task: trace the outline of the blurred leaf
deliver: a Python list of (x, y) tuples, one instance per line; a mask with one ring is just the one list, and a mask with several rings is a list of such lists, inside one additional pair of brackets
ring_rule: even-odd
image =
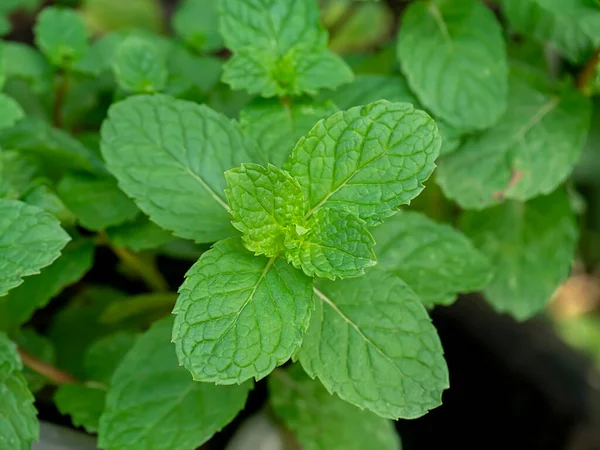
[(182, 0), (174, 13), (172, 21), (172, 26), (176, 34), (189, 46), (197, 51), (212, 51), (220, 49), (223, 45), (223, 41), (218, 29), (218, 21), (217, 0)]
[[(53, 365), (56, 360), (56, 355), (54, 347), (51, 341), (47, 338), (39, 334), (32, 328), (24, 328), (15, 335), (15, 342), (27, 352), (46, 364)], [(48, 379), (44, 376), (28, 367), (23, 367), (23, 375), (31, 391), (35, 393), (42, 389), (48, 383)]]

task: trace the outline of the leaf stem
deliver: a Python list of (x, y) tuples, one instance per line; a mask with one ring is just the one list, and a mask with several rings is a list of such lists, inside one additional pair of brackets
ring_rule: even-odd
[(43, 375), (55, 384), (60, 385), (74, 383), (79, 381), (69, 374), (40, 360), (23, 349), (19, 348), (18, 351), (25, 366), (26, 366), (38, 373)]
[(147, 263), (136, 254), (125, 248), (115, 246), (107, 239), (109, 247), (122, 263), (126, 265), (135, 271), (149, 288), (153, 291), (160, 292), (169, 292), (169, 287), (167, 282), (160, 272), (152, 265)]
[(53, 125), (58, 128), (62, 128), (63, 124), (63, 107), (65, 98), (69, 88), (69, 83), (68, 72), (62, 70), (59, 74), (59, 80), (53, 103), (52, 114)]
[(583, 67), (579, 73), (576, 79), (576, 86), (579, 91), (587, 95), (590, 95), (589, 88), (589, 84), (591, 80), (594, 76), (596, 72), (597, 67), (600, 62), (600, 46), (593, 54)]

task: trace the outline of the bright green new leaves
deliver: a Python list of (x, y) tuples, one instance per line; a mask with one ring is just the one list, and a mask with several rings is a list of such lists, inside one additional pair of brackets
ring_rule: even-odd
[(36, 207), (14, 200), (0, 200), (0, 297), (7, 294), (9, 290), (16, 287), (22, 283), (24, 277), (36, 274), (43, 268), (49, 265), (60, 256), (60, 252), (70, 239), (69, 235), (61, 228), (59, 222), (51, 215)]
[(172, 320), (162, 320), (141, 336), (114, 373), (106, 403), (106, 408), (101, 418), (99, 434), (99, 447), (108, 450), (144, 450), (150, 448), (157, 450), (192, 450), (200, 446), (233, 419), (243, 407), (252, 384), (248, 383), (238, 386), (219, 386), (209, 383), (197, 383), (191, 379), (188, 372), (178, 366), (170, 339)]
[(268, 161), (278, 167), (282, 167), (300, 138), (306, 134), (318, 121), (338, 111), (338, 107), (329, 101), (318, 102), (307, 98), (293, 98), (284, 102), (278, 99), (266, 99), (258, 98), (245, 107), (240, 113), (240, 123), (242, 127), (260, 146), (265, 153)]
[(8, 128), (12, 126), (25, 115), (23, 110), (19, 104), (15, 100), (8, 96), (4, 94), (0, 93), (0, 129), (4, 128)]
[(399, 34), (397, 52), (401, 65), (410, 85), (421, 101), (434, 115), (462, 130), (484, 129), (495, 123), (506, 108), (507, 72), (506, 52), (501, 27), (491, 11), (477, 0), (434, 0), (430, 1), (417, 1), (410, 5), (403, 16)]
[(369, 448), (385, 450), (399, 450), (401, 446), (398, 435), (391, 421), (381, 418), (370, 412), (362, 410), (340, 399), (337, 395), (328, 393), (321, 383), (308, 377), (299, 365), (295, 365), (286, 370), (277, 369), (269, 379), (270, 403), (275, 413), (294, 434), (299, 443), (307, 450), (363, 450)]
[(58, 193), (65, 204), (75, 215), (82, 226), (90, 230), (98, 231), (133, 220), (139, 211), (135, 203), (118, 188), (116, 180), (109, 176), (97, 176), (80, 173), (68, 173), (61, 181), (58, 186)]
[(311, 311), (314, 307), (312, 287), (312, 280), (280, 258), (257, 257), (248, 252), (237, 240), (231, 239), (219, 242), (201, 257), (188, 272), (173, 313), (177, 314), (173, 330), (173, 338), (179, 360), (192, 374), (195, 380), (228, 384), (240, 383), (251, 378), (261, 379), (267, 375), (277, 366), (287, 361), (300, 345), (309, 323)]
[(106, 396), (106, 390), (99, 387), (90, 387), (78, 384), (66, 384), (59, 387), (54, 396), (54, 401), (61, 414), (66, 415), (70, 415), (73, 425), (78, 427), (83, 426), (88, 433), (95, 433), (98, 431), (99, 421), (104, 408)]
[(223, 45), (223, 41), (218, 29), (218, 19), (217, 2), (213, 0), (183, 0), (175, 12), (173, 18), (172, 25), (175, 32), (187, 45), (198, 51), (212, 51), (220, 49)]
[(259, 94), (265, 97), (293, 95), (299, 95), (303, 93), (315, 94), (322, 88), (335, 88), (340, 85), (351, 81), (353, 76), (350, 69), (339, 56), (327, 50), (327, 34), (319, 22), (319, 9), (316, 0), (299, 0), (284, 2), (277, 0), (221, 0), (220, 5), (220, 29), (226, 45), (235, 53), (224, 67), (223, 80), (234, 89), (244, 89), (253, 94)]
[(316, 124), (310, 132), (298, 142), (292, 154), (289, 165), (289, 171), (299, 182), (303, 190), (309, 216), (323, 206), (342, 209), (352, 212), (371, 225), (381, 223), (385, 218), (394, 214), (399, 205), (408, 203), (422, 191), (424, 182), (431, 174), (435, 166), (434, 162), (439, 153), (441, 139), (434, 121), (426, 113), (416, 110), (409, 103), (392, 103), (385, 101), (378, 101), (365, 106), (352, 108), (346, 111), (339, 112)]
[(162, 95), (149, 96), (134, 96), (112, 106), (102, 128), (102, 151), (108, 168), (117, 179), (122, 190), (136, 201), (137, 205), (158, 225), (173, 232), (177, 236), (202, 242), (213, 242), (236, 234), (231, 225), (224, 191), (226, 184), (223, 174), (226, 170), (244, 163), (260, 160), (256, 146), (244, 136), (237, 124), (207, 107)]
[(440, 404), (443, 390), (448, 387), (448, 372), (439, 339), (422, 303), (406, 284), (395, 275), (380, 269), (372, 269), (363, 277), (334, 282), (326, 281), (318, 283), (316, 308), (299, 354), (300, 362), (311, 377), (318, 377), (329, 392), (338, 394), (342, 399), (387, 418), (417, 418)]
[(27, 383), (20, 372), (22, 364), (14, 345), (4, 334), (0, 332), (0, 448), (19, 450), (30, 450), (33, 442), (39, 438), (39, 425), (36, 418), (37, 412), (33, 404), (34, 399), (27, 387)]
[(440, 161), (436, 180), (446, 195), (467, 209), (482, 209), (498, 203), (506, 198), (524, 201), (540, 195), (550, 193), (565, 180), (572, 171), (582, 151), (588, 131), (591, 112), (590, 101), (567, 84), (558, 94), (542, 87), (539, 82), (537, 87), (514, 75), (511, 81), (508, 111), (493, 128), (469, 139), (459, 150)]
[(65, 68), (69, 67), (83, 56), (88, 48), (88, 36), (83, 19), (73, 10), (59, 7), (45, 7), (38, 17), (37, 22), (34, 30), (36, 45), (53, 65)]
[(484, 288), (491, 280), (492, 268), (486, 257), (475, 248), (468, 238), (450, 226), (437, 223), (417, 212), (401, 212), (372, 231), (377, 243), (376, 251), (380, 267), (394, 273), (408, 284), (426, 306), (431, 307), (437, 304), (450, 304), (455, 300), (457, 293), (475, 291)]
[(287, 173), (271, 165), (266, 168), (256, 164), (243, 164), (240, 168), (232, 169), (225, 173), (225, 177), (229, 186), (226, 192), (231, 211), (233, 225), (244, 234), (242, 239), (246, 248), (258, 255), (264, 255), (268, 257), (275, 257), (284, 250), (286, 238), (296, 233), (296, 225), (302, 225), (304, 213), (304, 201), (302, 191), (297, 181)]
[(130, 36), (122, 41), (116, 49), (112, 66), (115, 77), (120, 87), (126, 91), (137, 93), (147, 93), (158, 92), (164, 89), (167, 82), (168, 74), (166, 56), (151, 40), (136, 36)]
[(475, 245), (490, 258), (495, 270), (493, 281), (483, 290), (487, 299), (497, 311), (509, 313), (519, 320), (525, 320), (539, 312), (548, 301), (559, 284), (567, 277), (574, 254), (577, 240), (577, 228), (567, 195), (562, 189), (554, 193), (525, 203), (509, 201), (499, 206), (480, 212), (466, 212), (462, 218), (462, 227), (467, 234), (471, 236)]
[(375, 242), (366, 227), (364, 221), (347, 211), (330, 208), (320, 208), (307, 220), (298, 235), (288, 241), (285, 257), (296, 267), (301, 269), (309, 276), (325, 277), (330, 279), (354, 277), (364, 274), (364, 269), (377, 263), (372, 248)]

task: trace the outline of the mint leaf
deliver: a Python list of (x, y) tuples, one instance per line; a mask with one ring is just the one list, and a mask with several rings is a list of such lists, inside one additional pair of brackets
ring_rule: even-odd
[(304, 212), (304, 198), (298, 182), (287, 173), (271, 165), (266, 168), (256, 164), (243, 164), (238, 168), (229, 170), (225, 174), (228, 186), (226, 193), (231, 208), (232, 224), (243, 233), (242, 240), (246, 248), (256, 255), (264, 255), (268, 257), (275, 257), (284, 250), (286, 237), (295, 232), (296, 224), (300, 224), (303, 220)]
[(328, 393), (321, 383), (308, 377), (300, 365), (294, 365), (287, 370), (277, 369), (269, 379), (270, 403), (275, 413), (292, 432), (305, 450), (362, 450), (368, 448), (375, 448), (383, 450), (400, 450), (401, 446), (399, 437), (391, 421), (381, 418), (368, 411), (364, 411), (340, 399), (337, 395)]
[(203, 96), (212, 91), (218, 83), (221, 75), (223, 62), (218, 58), (210, 56), (195, 55), (192, 51), (180, 46), (174, 46), (169, 52), (167, 61), (169, 76), (164, 92), (177, 97), (188, 98), (194, 98), (199, 96)]
[[(15, 335), (15, 340), (21, 348), (45, 363), (50, 365), (54, 365), (56, 360), (56, 353), (52, 342), (46, 337), (37, 333), (33, 328), (24, 328)], [(48, 379), (43, 375), (27, 367), (23, 367), (23, 375), (31, 392), (35, 393), (39, 391), (48, 384)]]
[(174, 312), (176, 316), (173, 332), (173, 338), (179, 360), (192, 374), (195, 380), (227, 384), (239, 383), (253, 377), (258, 380), (266, 376), (277, 366), (287, 361), (299, 346), (309, 323), (313, 303), (312, 280), (280, 259), (253, 256), (235, 239), (218, 242), (211, 250), (202, 255), (198, 262), (187, 272)]
[(495, 270), (495, 275), (492, 281), (484, 290), (485, 297), (498, 312), (507, 312), (519, 320), (525, 320), (542, 310), (558, 286), (568, 276), (576, 245), (578, 231), (568, 198), (564, 190), (560, 189), (551, 195), (538, 198), (526, 203), (507, 201), (502, 205), (479, 212), (465, 212), (461, 220), (461, 225), (467, 235), (472, 237), (474, 244), (490, 258)]
[(33, 184), (35, 180), (41, 177), (41, 166), (36, 159), (28, 155), (24, 155), (15, 151), (0, 151), (0, 197), (10, 199), (20, 199), (26, 194)]
[(329, 101), (318, 102), (307, 98), (295, 98), (284, 101), (277, 99), (269, 99), (257, 98), (243, 108), (240, 114), (240, 123), (245, 132), (257, 142), (265, 153), (269, 162), (279, 167), (283, 166), (299, 139), (307, 133), (319, 120), (329, 116), (338, 111), (338, 107)]
[(158, 92), (164, 89), (167, 81), (168, 74), (166, 56), (151, 41), (137, 36), (130, 36), (121, 42), (116, 49), (113, 62), (113, 71), (116, 79), (120, 87), (126, 91), (137, 93), (147, 93)]
[(31, 205), (36, 206), (50, 213), (60, 220), (61, 224), (64, 226), (73, 226), (76, 220), (72, 213), (65, 205), (55, 192), (49, 187), (46, 185), (42, 184), (32, 188), (21, 200)]
[(377, 263), (372, 248), (375, 242), (367, 229), (364, 222), (353, 214), (346, 211), (329, 208), (321, 208), (311, 215), (304, 225), (305, 229), (287, 242), (285, 256), (294, 266), (302, 270), (310, 277), (318, 276), (332, 279), (353, 277), (362, 275), (365, 269)]
[(435, 0), (427, 2), (415, 2), (408, 7), (403, 16), (398, 39), (398, 57), (409, 84), (424, 106), (435, 115), (453, 126), (463, 130), (484, 129), (494, 124), (506, 109), (507, 75), (506, 51), (501, 28), (493, 13), (486, 6), (475, 0)]
[(316, 124), (310, 132), (297, 143), (290, 160), (290, 174), (298, 180), (304, 192), (309, 217), (322, 206), (344, 209), (354, 213), (370, 225), (375, 225), (395, 213), (398, 206), (409, 202), (422, 191), (424, 182), (431, 174), (435, 166), (434, 161), (439, 153), (441, 141), (436, 125), (426, 113), (416, 110), (410, 104), (379, 101), (365, 106), (352, 108), (346, 111), (339, 112)]
[(373, 230), (373, 235), (377, 243), (376, 252), (380, 267), (397, 275), (416, 293), (425, 306), (431, 307), (437, 304), (448, 305), (455, 300), (458, 293), (475, 291), (483, 288), (491, 281), (492, 267), (486, 256), (478, 251), (466, 236), (448, 225), (436, 223), (422, 214), (414, 212), (402, 212)]
[(84, 55), (88, 47), (88, 34), (83, 20), (74, 10), (60, 7), (45, 7), (38, 16), (36, 25), (34, 29), (36, 45), (54, 66), (67, 68)]
[(198, 51), (212, 51), (220, 49), (223, 45), (223, 41), (218, 29), (218, 19), (217, 2), (210, 0), (183, 0), (173, 15), (172, 24), (175, 33), (189, 46)]
[[(120, 331), (99, 339), (92, 344), (87, 350), (84, 357), (84, 365), (87, 377), (92, 380), (109, 385), (113, 374), (127, 353), (133, 346), (137, 340), (138, 334), (130, 332)], [(118, 302), (115, 305), (122, 303)]]
[(161, 95), (148, 96), (134, 96), (112, 106), (102, 128), (102, 151), (108, 168), (118, 180), (120, 188), (136, 201), (137, 205), (158, 225), (173, 232), (177, 236), (202, 242), (211, 242), (236, 234), (230, 223), (224, 190), (226, 184), (223, 172), (244, 162), (260, 161), (257, 148), (242, 133), (239, 127), (228, 119), (207, 107)]
[[(107, 450), (128, 449), (134, 450), (147, 448), (148, 442), (152, 442), (152, 448), (158, 450), (194, 450), (233, 419), (244, 406), (248, 391), (252, 386), (249, 382), (239, 386), (217, 386), (213, 384), (194, 382), (184, 369), (178, 366), (170, 339), (172, 320), (161, 320), (140, 337), (114, 373), (106, 401), (106, 408), (100, 420), (99, 446)], [(140, 378), (140, 368), (144, 369)]]
[(396, 276), (380, 269), (372, 269), (362, 277), (335, 282), (322, 281), (317, 284), (316, 295), (316, 309), (312, 316), (311, 323), (299, 353), (300, 362), (311, 377), (318, 377), (329, 392), (338, 394), (342, 399), (387, 418), (417, 418), (440, 404), (443, 390), (448, 387), (448, 373), (439, 339), (423, 305), (418, 298), (403, 281)]
[(78, 281), (92, 267), (94, 256), (94, 246), (92, 240), (81, 238), (71, 242), (63, 249), (62, 254), (52, 265), (43, 269), (39, 275), (27, 280), (18, 287), (11, 291), (4, 297), (0, 297), (0, 329), (12, 329), (29, 320), (35, 310), (43, 307), (66, 287)]
[(5, 334), (0, 332), (0, 447), (18, 450), (27, 450), (31, 448), (33, 442), (39, 438), (39, 425), (36, 418), (37, 412), (33, 404), (34, 398), (27, 387), (27, 383), (20, 372), (22, 364), (15, 345), (11, 342)]
[(171, 233), (161, 228), (149, 220), (147, 216), (140, 216), (132, 222), (108, 228), (106, 231), (109, 239), (115, 246), (129, 248), (135, 252), (139, 252), (145, 250), (154, 249), (162, 245), (174, 240), (174, 238)]
[(172, 310), (178, 295), (170, 292), (155, 292), (150, 293), (134, 295), (110, 304), (102, 311), (99, 318), (101, 323), (109, 325), (128, 323), (133, 322), (137, 324), (146, 322), (150, 318), (150, 322), (157, 320)]
[(4, 94), (0, 93), (0, 129), (4, 128), (8, 128), (12, 126), (25, 115), (23, 110), (19, 104), (15, 100), (8, 96)]
[(68, 173), (60, 182), (58, 186), (58, 193), (65, 204), (75, 215), (83, 227), (93, 231), (98, 231), (133, 220), (140, 211), (133, 201), (126, 196), (118, 187), (115, 178), (108, 176), (96, 176), (79, 173)]
[(107, 393), (104, 389), (77, 384), (66, 384), (59, 386), (54, 395), (54, 401), (60, 413), (64, 415), (70, 415), (73, 424), (77, 427), (82, 427), (89, 433), (97, 433), (99, 426), (99, 421), (104, 408)]
[(27, 81), (37, 93), (46, 92), (51, 89), (52, 83), (52, 68), (42, 55), (33, 48), (18, 42), (3, 41), (1, 54), (2, 56), (2, 69), (6, 78), (11, 81), (15, 79)]
[(49, 265), (60, 256), (60, 252), (70, 239), (69, 235), (61, 228), (59, 223), (54, 217), (38, 208), (15, 200), (0, 200), (0, 297), (6, 295), (8, 291), (20, 285), (25, 277), (39, 273), (41, 269)]
[(494, 127), (467, 140), (459, 150), (440, 161), (436, 180), (446, 195), (467, 209), (481, 209), (499, 203), (505, 198), (525, 201), (534, 197), (552, 192), (565, 180), (572, 171), (584, 146), (591, 114), (590, 101), (572, 87), (567, 85), (557, 93), (516, 75), (511, 78), (509, 110)]
[(220, 29), (226, 45), (235, 53), (224, 67), (223, 81), (227, 83), (234, 89), (244, 89), (251, 93), (259, 94), (265, 97), (295, 95), (305, 93), (314, 94), (323, 88), (333, 89), (342, 84), (352, 81), (352, 72), (339, 56), (326, 49), (328, 35), (319, 22), (319, 11), (316, 0), (303, 0), (282, 3), (275, 0), (267, 0), (259, 3), (254, 0), (222, 0), (220, 4)]

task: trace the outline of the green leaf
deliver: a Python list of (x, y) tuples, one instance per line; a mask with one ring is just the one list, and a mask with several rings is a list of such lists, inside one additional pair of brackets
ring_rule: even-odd
[(40, 273), (40, 269), (49, 265), (59, 257), (61, 251), (70, 239), (69, 235), (61, 228), (59, 223), (54, 217), (40, 209), (15, 200), (0, 200), (0, 297), (6, 295), (8, 291), (20, 285), (25, 277)]
[(220, 49), (223, 45), (223, 41), (218, 29), (218, 19), (217, 2), (213, 0), (184, 0), (178, 7), (173, 16), (172, 22), (172, 26), (176, 34), (189, 46), (198, 51), (214, 51)]
[(39, 438), (39, 425), (36, 418), (37, 412), (33, 404), (34, 398), (27, 387), (27, 383), (20, 372), (22, 364), (14, 343), (11, 342), (5, 334), (0, 332), (0, 448), (19, 450), (30, 450), (33, 442)]
[(39, 275), (27, 280), (17, 288), (9, 292), (7, 296), (0, 298), (0, 329), (12, 329), (29, 320), (35, 310), (43, 307), (66, 287), (78, 281), (92, 267), (94, 256), (94, 246), (92, 240), (82, 238), (69, 243), (64, 249), (61, 256), (50, 266), (43, 269)]
[[(170, 339), (172, 321), (167, 319), (159, 322), (139, 338), (115, 372), (107, 398), (106, 407), (100, 421), (99, 446), (107, 450), (139, 450), (148, 448), (149, 442), (153, 450), (192, 450), (200, 446), (232, 420), (244, 406), (251, 383), (233, 386), (217, 386), (213, 384), (194, 382), (184, 369), (178, 366)], [(144, 369), (140, 378), (140, 368)]]
[(410, 104), (380, 101), (361, 107), (357, 107), (337, 113), (326, 119), (317, 123), (309, 133), (299, 141), (294, 150), (290, 162), (290, 172), (299, 182), (304, 192), (309, 217), (323, 205), (351, 211), (372, 226), (395, 213), (399, 205), (408, 203), (422, 191), (424, 182), (431, 174), (435, 166), (434, 162), (439, 153), (441, 141), (436, 125), (426, 113), (416, 110)]
[(143, 323), (153, 318), (152, 322), (163, 317), (172, 310), (178, 294), (170, 292), (154, 292), (149, 293), (134, 295), (108, 305), (99, 318), (101, 323), (109, 325), (120, 324), (127, 322)]
[(226, 384), (239, 383), (253, 377), (258, 380), (266, 376), (277, 366), (287, 361), (300, 345), (310, 320), (310, 314), (313, 306), (312, 280), (293, 268), (281, 259), (257, 257), (248, 252), (237, 240), (232, 239), (219, 242), (210, 250), (202, 255), (198, 262), (188, 271), (174, 310), (176, 315), (173, 336), (179, 361), (190, 371), (196, 380)]
[(372, 248), (375, 242), (363, 221), (353, 214), (347, 211), (330, 208), (321, 208), (311, 215), (301, 231), (295, 238), (286, 243), (285, 255), (288, 261), (311, 277), (318, 276), (332, 279), (353, 277), (362, 275), (365, 269), (377, 263), (376, 258)]
[(79, 173), (68, 173), (61, 181), (58, 186), (58, 193), (65, 204), (75, 215), (83, 227), (93, 231), (98, 231), (133, 220), (138, 215), (139, 210), (133, 201), (126, 196), (118, 187), (115, 178), (108, 176), (96, 176)]
[(508, 86), (508, 75), (505, 46), (501, 28), (492, 11), (476, 0), (435, 0), (426, 2), (413, 2), (403, 14), (398, 40), (398, 57), (409, 84), (427, 109), (453, 126), (463, 130), (484, 129), (494, 124), (506, 109), (506, 94)]
[(116, 79), (120, 87), (127, 91), (135, 93), (147, 93), (158, 92), (164, 89), (168, 76), (167, 63), (165, 55), (150, 41), (140, 37), (132, 36), (127, 38), (119, 44), (115, 52), (113, 63), (113, 71)]
[(69, 67), (84, 55), (88, 47), (88, 34), (83, 20), (74, 10), (65, 8), (51, 6), (44, 8), (37, 18), (37, 22), (34, 29), (36, 45), (53, 65), (60, 67)]
[(338, 107), (329, 101), (315, 101), (309, 98), (295, 98), (284, 101), (277, 99), (269, 99), (257, 98), (240, 111), (240, 123), (245, 132), (258, 143), (267, 156), (268, 161), (278, 167), (282, 167), (300, 138), (306, 134), (319, 120), (329, 116), (338, 111)]
[(74, 226), (76, 219), (72, 213), (64, 204), (55, 192), (49, 187), (46, 185), (42, 184), (32, 188), (21, 200), (31, 205), (36, 206), (52, 214), (65, 226)]
[(52, 68), (42, 55), (33, 48), (23, 43), (4, 41), (2, 44), (2, 67), (5, 75), (8, 80), (15, 79), (21, 79), (26, 81), (31, 84), (36, 93), (46, 92), (51, 89), (52, 73)]
[(161, 228), (149, 220), (147, 216), (139, 216), (135, 221), (108, 228), (106, 231), (110, 241), (116, 246), (128, 248), (136, 252), (147, 250), (154, 249), (174, 240), (174, 238), (171, 233)]
[(60, 413), (64, 415), (70, 415), (73, 424), (77, 427), (82, 427), (89, 433), (96, 433), (98, 430), (100, 417), (104, 409), (105, 401), (107, 393), (104, 389), (77, 384), (67, 384), (59, 386), (54, 395), (54, 401)]
[(168, 55), (168, 67), (169, 77), (164, 92), (177, 97), (193, 98), (202, 97), (213, 89), (219, 81), (221, 75), (223, 62), (217, 57), (196, 55), (191, 51), (184, 47), (178, 46), (173, 46)]
[(81, 13), (90, 29), (94, 31), (98, 34), (102, 34), (106, 31), (132, 29), (145, 30), (155, 33), (162, 33), (164, 26), (164, 11), (159, 0), (85, 0), (80, 7)]
[(20, 199), (30, 190), (35, 180), (40, 178), (41, 170), (41, 164), (34, 158), (29, 155), (25, 155), (15, 151), (0, 151), (0, 197), (10, 199)]
[(337, 393), (342, 399), (387, 418), (415, 418), (440, 405), (442, 392), (448, 387), (448, 373), (440, 341), (423, 305), (413, 291), (398, 277), (380, 269), (372, 269), (363, 277), (335, 282), (323, 281), (318, 283), (316, 308), (299, 354), (300, 362), (311, 377), (318, 377), (330, 393)]
[(148, 96), (134, 96), (112, 106), (102, 128), (102, 151), (109, 170), (115, 175), (122, 190), (136, 201), (137, 205), (158, 225), (173, 232), (177, 236), (202, 242), (213, 242), (225, 237), (234, 236), (235, 232), (229, 221), (228, 208), (224, 192), (226, 184), (223, 172), (244, 162), (260, 161), (258, 150), (235, 123), (207, 107), (161, 95)]
[(22, 118), (25, 114), (22, 108), (15, 100), (8, 96), (4, 94), (0, 93), (0, 129), (4, 128), (8, 128), (12, 126)]
[[(134, 345), (138, 336), (136, 333), (121, 331), (96, 340), (87, 350), (84, 359), (84, 366), (88, 379), (109, 385), (113, 374), (127, 353)], [(114, 304), (117, 306), (120, 302)]]
[(507, 201), (502, 205), (479, 212), (465, 212), (461, 220), (461, 226), (480, 250), (490, 258), (495, 270), (495, 275), (492, 281), (483, 291), (486, 298), (497, 311), (508, 313), (520, 320), (528, 319), (540, 311), (549, 300), (559, 284), (567, 278), (576, 247), (578, 231), (568, 198), (564, 190), (560, 189), (554, 193), (525, 203), (514, 201)]
[(266, 168), (256, 164), (242, 164), (241, 167), (229, 170), (225, 174), (228, 186), (226, 193), (229, 204), (231, 208), (232, 224), (243, 233), (242, 240), (246, 248), (256, 255), (264, 255), (268, 257), (276, 257), (282, 252), (285, 246), (286, 237), (296, 232), (296, 225), (303, 223), (304, 209), (304, 198), (298, 182), (287, 173), (272, 165)]
[[(50, 365), (54, 365), (56, 360), (56, 353), (52, 342), (46, 337), (37, 333), (33, 328), (24, 328), (15, 335), (15, 340), (21, 348), (41, 361)], [(48, 384), (48, 378), (28, 367), (23, 367), (23, 375), (31, 392), (36, 393)]]
[(401, 446), (399, 436), (392, 422), (377, 416), (371, 412), (362, 410), (340, 399), (337, 395), (328, 393), (321, 383), (308, 377), (300, 365), (294, 365), (287, 370), (277, 369), (269, 379), (269, 399), (274, 412), (293, 433), (304, 450), (363, 450), (369, 448), (384, 450), (400, 450)]
[(491, 265), (487, 258), (477, 250), (467, 237), (448, 225), (436, 223), (422, 214), (414, 212), (402, 212), (373, 230), (373, 235), (377, 243), (376, 251), (380, 267), (393, 273), (406, 282), (419, 297), (425, 306), (431, 307), (437, 304), (448, 305), (455, 300), (458, 293), (470, 292), (482, 289), (491, 281), (492, 271)]
[(301, 0), (282, 3), (276, 0), (259, 1), (255, 0), (222, 0), (220, 4), (220, 30), (227, 46), (234, 54), (224, 67), (223, 81), (227, 83), (234, 89), (244, 89), (251, 93), (259, 94), (265, 97), (295, 95), (304, 93), (315, 94), (322, 88), (333, 89), (342, 84), (352, 81), (353, 73), (340, 57), (326, 49), (328, 35), (319, 22), (319, 10), (316, 0)]
[(585, 143), (591, 115), (590, 101), (570, 86), (566, 86), (558, 93), (534, 85), (528, 80), (513, 76), (511, 82), (508, 111), (495, 126), (484, 132), (467, 140), (459, 150), (440, 160), (436, 180), (447, 196), (466, 209), (482, 209), (501, 202), (505, 198), (523, 201), (552, 192), (569, 176), (578, 160)]

